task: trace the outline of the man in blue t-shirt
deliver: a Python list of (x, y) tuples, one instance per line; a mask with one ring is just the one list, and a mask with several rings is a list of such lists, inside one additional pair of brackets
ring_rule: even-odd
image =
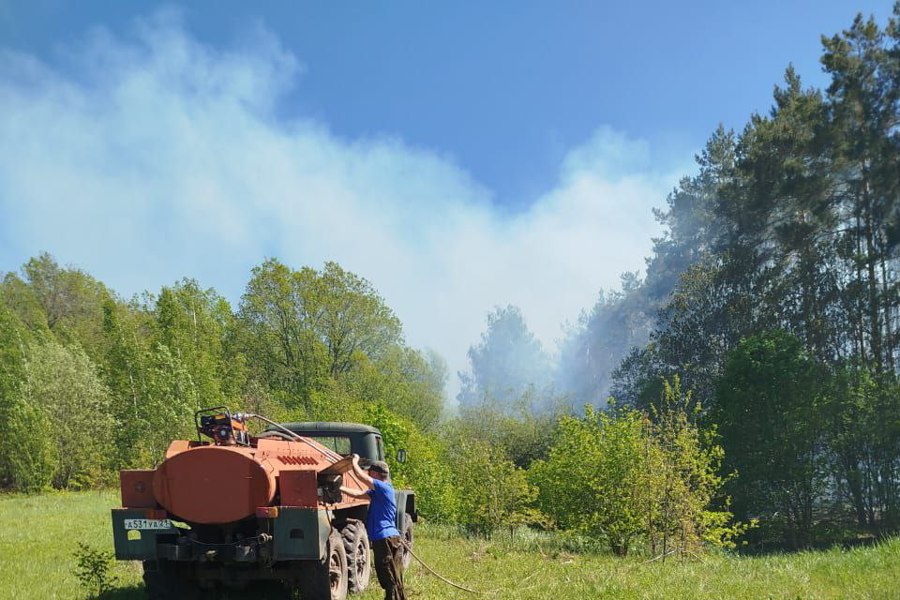
[(360, 481), (369, 488), (366, 492), (343, 487), (342, 492), (355, 497), (368, 497), (370, 501), (366, 523), (366, 528), (375, 557), (375, 569), (380, 585), (385, 591), (385, 600), (406, 600), (402, 577), (403, 573), (402, 561), (403, 549), (403, 540), (396, 526), (396, 498), (394, 489), (390, 483), (390, 475), (388, 465), (381, 461), (373, 461), (366, 472), (359, 466), (359, 456), (354, 454), (352, 462), (354, 472)]

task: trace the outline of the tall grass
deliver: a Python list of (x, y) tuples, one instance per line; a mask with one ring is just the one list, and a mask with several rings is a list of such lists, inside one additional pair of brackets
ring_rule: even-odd
[[(602, 553), (583, 540), (523, 530), (500, 533), (491, 540), (465, 538), (451, 527), (428, 525), (417, 529), (416, 553), (445, 576), (465, 586), (480, 591), (483, 598), (537, 600), (579, 600), (587, 598), (634, 599), (782, 599), (786, 600), (865, 599), (900, 600), (900, 539), (868, 547), (750, 557), (715, 554), (707, 557), (649, 562), (645, 555), (619, 559)], [(79, 541), (101, 549), (112, 550), (109, 509), (117, 504), (116, 494), (106, 492), (33, 496), (0, 496), (0, 599), (86, 599), (75, 575), (74, 553)], [(406, 576), (412, 599), (454, 600), (468, 596), (426, 573), (420, 566), (414, 566)], [(135, 563), (120, 563), (115, 567), (116, 590), (105, 598), (112, 600), (142, 600), (140, 569)], [(375, 600), (382, 597), (375, 582), (358, 600)]]

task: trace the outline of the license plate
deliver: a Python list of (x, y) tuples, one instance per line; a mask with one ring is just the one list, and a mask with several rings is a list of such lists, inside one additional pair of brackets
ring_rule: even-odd
[(126, 530), (147, 530), (168, 529), (172, 528), (172, 522), (168, 519), (124, 519), (124, 525)]

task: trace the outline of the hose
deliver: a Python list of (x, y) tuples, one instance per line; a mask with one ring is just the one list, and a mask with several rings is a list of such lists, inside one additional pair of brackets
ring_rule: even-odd
[[(321, 448), (315, 446), (306, 438), (290, 430), (278, 423), (261, 415), (253, 413), (237, 413), (243, 419), (255, 418), (264, 422), (291, 436), (292, 440), (302, 442), (314, 448), (318, 452), (322, 452)], [(339, 461), (342, 456), (326, 448), (328, 452), (324, 455), (333, 463)]]
[(463, 586), (448, 579), (438, 573), (421, 559), (419, 556), (414, 553), (410, 545), (405, 540), (401, 540), (403, 546), (427, 571), (442, 581), (453, 587), (472, 594), (481, 595), (484, 593)]

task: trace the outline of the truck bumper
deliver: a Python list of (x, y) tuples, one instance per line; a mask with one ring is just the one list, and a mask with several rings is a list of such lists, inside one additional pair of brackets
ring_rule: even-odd
[(270, 538), (264, 542), (257, 541), (243, 541), (232, 544), (206, 544), (192, 540), (185, 532), (174, 527), (163, 529), (126, 529), (126, 520), (146, 519), (147, 509), (121, 508), (112, 509), (112, 520), (115, 557), (120, 560), (138, 560), (149, 561), (162, 559), (171, 561), (188, 562), (268, 563), (297, 560), (320, 560), (324, 558), (327, 541), (331, 527), (327, 512), (322, 510), (292, 507), (278, 507), (277, 517), (258, 519), (260, 532)]
[(147, 509), (139, 508), (113, 508), (112, 513), (112, 521), (115, 558), (122, 560), (149, 560), (157, 558), (158, 537), (165, 536), (171, 539), (180, 533), (175, 527), (163, 529), (126, 529), (125, 523), (126, 519), (130, 520), (145, 519), (147, 515)]

